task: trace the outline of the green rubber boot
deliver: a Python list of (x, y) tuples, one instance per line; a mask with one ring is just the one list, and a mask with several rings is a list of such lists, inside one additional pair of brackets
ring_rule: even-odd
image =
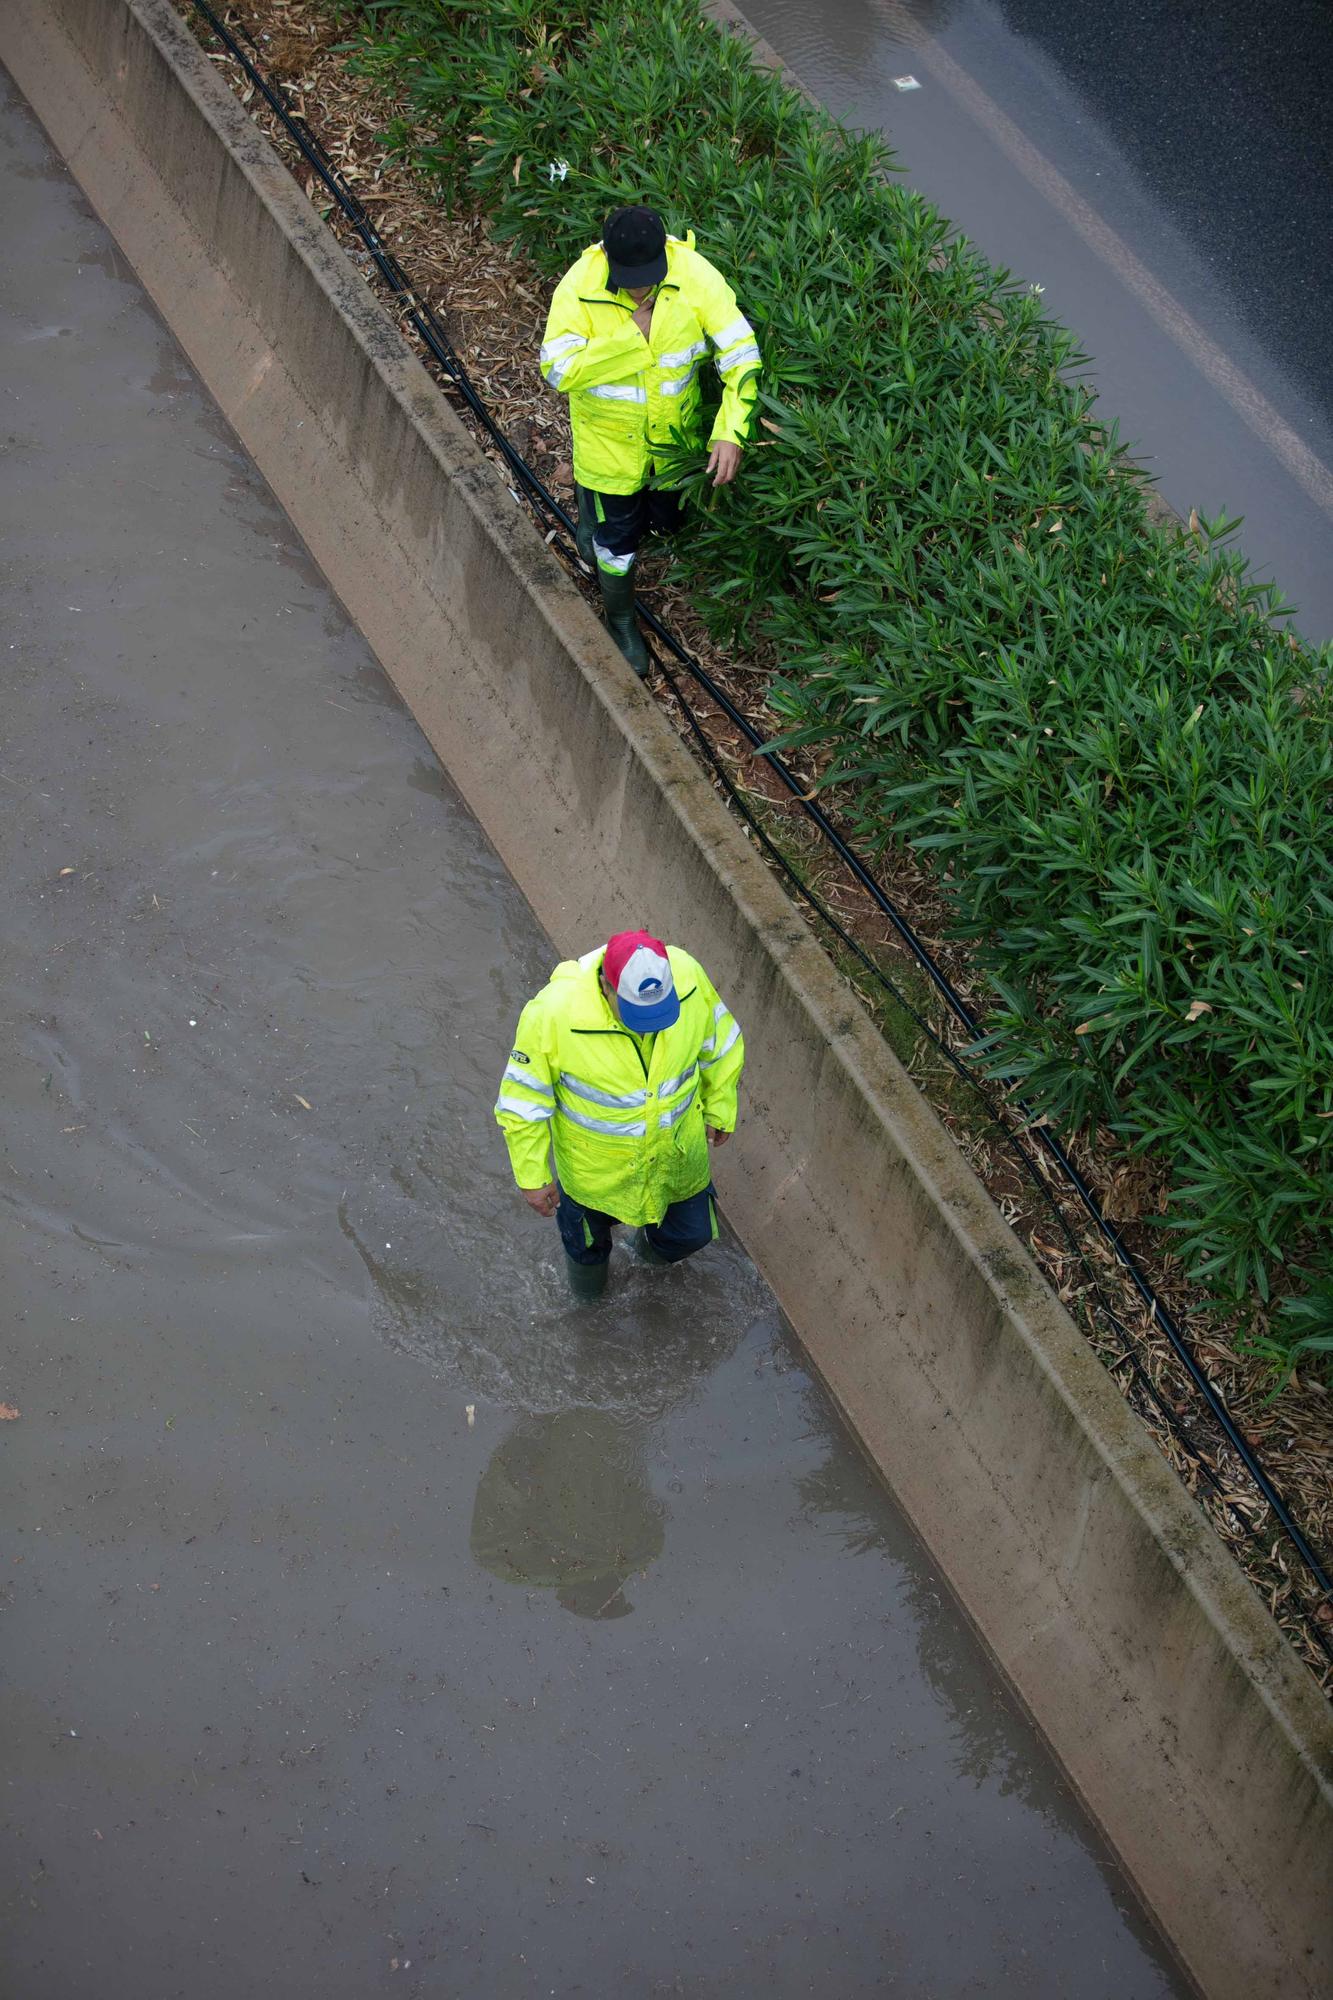
[(593, 544), (596, 521), (594, 497), (589, 490), (576, 485), (577, 506), (576, 513), (576, 551), (591, 570), (597, 568)]
[(645, 1229), (640, 1229), (636, 1234), (633, 1246), (635, 1253), (641, 1262), (650, 1266), (666, 1267), (671, 1261), (664, 1257), (654, 1248)]
[(608, 1271), (608, 1259), (594, 1264), (581, 1264), (566, 1255), (566, 1270), (571, 1290), (579, 1303), (589, 1303), (600, 1297), (606, 1286)]
[(605, 622), (619, 649), (640, 679), (645, 678), (649, 670), (648, 652), (635, 617), (633, 579), (632, 571), (622, 575), (599, 568), (598, 573), (605, 613)]

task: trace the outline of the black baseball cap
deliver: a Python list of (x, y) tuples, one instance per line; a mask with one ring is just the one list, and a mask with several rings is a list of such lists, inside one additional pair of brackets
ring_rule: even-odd
[(607, 218), (602, 242), (608, 258), (608, 289), (633, 290), (661, 283), (667, 275), (666, 232), (662, 218), (653, 210), (640, 206), (626, 206), (613, 211)]

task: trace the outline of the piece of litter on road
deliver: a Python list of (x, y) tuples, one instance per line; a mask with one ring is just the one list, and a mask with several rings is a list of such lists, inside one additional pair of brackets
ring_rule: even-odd
[(193, 1028), (197, 1026), (197, 1019), (191, 1016), (188, 1020), (188, 1025)]
[(59, 871), (59, 877), (62, 878), (72, 875), (77, 872), (73, 866), (64, 866)]
[(475, 1404), (468, 1404), (465, 1408), (466, 1421), (469, 1428), (474, 1427), (475, 1421)]
[(295, 1101), (308, 1111), (313, 1109), (312, 1103), (298, 1093), (295, 1094)]
[(19, 1419), (20, 1411), (18, 1407), (4, 1401), (0, 1406), (0, 1421), (14, 1421)]
[(904, 74), (893, 79), (894, 87), (900, 91), (913, 91), (921, 88), (919, 81), (914, 75)]

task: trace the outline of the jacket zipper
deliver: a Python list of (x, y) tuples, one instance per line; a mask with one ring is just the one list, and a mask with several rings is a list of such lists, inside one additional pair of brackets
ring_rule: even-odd
[[(649, 1080), (650, 1068), (637, 1039), (623, 1028), (589, 1030), (585, 1029), (572, 1029), (570, 1033), (591, 1035), (598, 1034), (607, 1034), (631, 1041), (639, 1058), (645, 1081)], [(681, 1005), (692, 997), (698, 988), (693, 988), (680, 997)]]

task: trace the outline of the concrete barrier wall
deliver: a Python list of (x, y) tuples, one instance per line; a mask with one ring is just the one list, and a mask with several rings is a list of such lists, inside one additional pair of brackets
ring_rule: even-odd
[[(583, 949), (617, 926), (646, 921), (701, 955), (742, 1019), (750, 1052), (743, 1130), (719, 1164), (724, 1203), (837, 1401), (911, 1517), (1196, 1981), (1209, 1995), (1252, 1999), (1333, 1992), (1333, 1720), (1303, 1670), (900, 1067), (575, 590), (166, 0), (9, 0), (0, 11), (0, 52), (380, 658), (560, 950)], [(494, 1023), (497, 1065), (512, 1024)]]

